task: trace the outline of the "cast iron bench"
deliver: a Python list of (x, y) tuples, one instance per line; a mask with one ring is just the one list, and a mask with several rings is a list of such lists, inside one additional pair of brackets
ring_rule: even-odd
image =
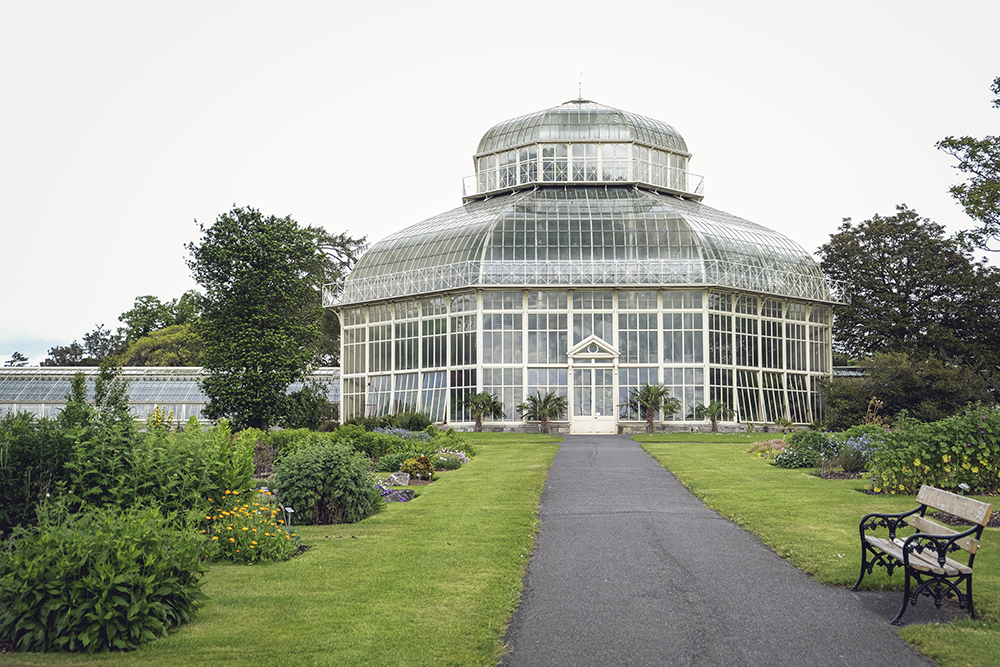
[[(885, 567), (891, 577), (895, 568), (902, 566), (905, 573), (904, 597), (900, 610), (891, 623), (898, 626), (908, 603), (916, 604), (919, 595), (932, 596), (938, 609), (945, 599), (956, 595), (960, 608), (968, 608), (971, 617), (975, 618), (972, 595), (972, 568), (983, 530), (990, 518), (992, 505), (925, 485), (920, 490), (916, 499), (920, 506), (907, 512), (896, 514), (872, 513), (863, 517), (859, 526), (862, 548), (861, 573), (851, 590), (857, 591), (866, 573), (870, 574), (876, 564)], [(946, 512), (972, 524), (972, 528), (959, 532), (930, 519), (925, 514), (929, 508)], [(880, 528), (888, 529), (888, 539), (865, 533)], [(948, 556), (964, 550), (968, 562), (962, 563)], [(908, 527), (914, 529), (915, 533), (906, 537), (897, 537), (897, 531)], [(965, 583), (965, 593), (958, 587)], [(917, 584), (911, 590), (911, 580)]]

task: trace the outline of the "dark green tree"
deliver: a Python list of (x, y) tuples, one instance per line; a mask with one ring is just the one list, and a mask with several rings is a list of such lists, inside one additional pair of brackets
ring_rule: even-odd
[(990, 389), (983, 377), (969, 368), (948, 363), (934, 356), (916, 360), (904, 352), (888, 352), (876, 354), (861, 361), (862, 375), (851, 377), (835, 376), (821, 382), (821, 391), (825, 407), (823, 425), (829, 429), (842, 430), (862, 422), (873, 397), (882, 403), (881, 412), (890, 420), (904, 410), (912, 417), (929, 423), (955, 414), (970, 403), (991, 402)]
[(22, 367), (28, 364), (28, 358), (24, 356), (21, 352), (15, 351), (11, 357), (11, 359), (3, 363), (3, 367)]
[(124, 338), (119, 334), (113, 333), (102, 324), (97, 324), (95, 329), (83, 336), (83, 346), (74, 340), (69, 346), (55, 346), (49, 349), (48, 358), (41, 362), (40, 366), (98, 366), (105, 360), (121, 354), (124, 350)]
[[(957, 138), (950, 136), (936, 144), (937, 148), (958, 159), (956, 169), (967, 178), (967, 182), (950, 187), (951, 194), (963, 207), (968, 215), (980, 223), (979, 228), (966, 233), (967, 238), (985, 250), (991, 240), (1000, 239), (1000, 136), (990, 135), (979, 139), (967, 136)], [(1000, 77), (996, 77), (991, 86), (991, 91), (998, 97), (993, 100), (993, 108), (1000, 108)]]
[(202, 235), (200, 242), (186, 244), (190, 257), (187, 263), (194, 277), (203, 288), (202, 313), (197, 330), (205, 345), (201, 360), (207, 374), (201, 385), (210, 400), (203, 414), (210, 419), (229, 418), (237, 428), (253, 427), (265, 429), (281, 420), (287, 386), (301, 378), (317, 354), (323, 311), (319, 295), (327, 258), (318, 245), (315, 232), (303, 227), (290, 217), (263, 216), (258, 209), (236, 208), (219, 216), (212, 226), (198, 225)]
[[(325, 256), (325, 260), (321, 268), (322, 274), (317, 278), (329, 295), (340, 295), (344, 280), (368, 245), (365, 236), (357, 240), (345, 233), (333, 234), (319, 227), (306, 228), (314, 234), (318, 246)], [(341, 330), (339, 318), (331, 311), (325, 309), (321, 327), (320, 341), (314, 363), (318, 366), (340, 366), (340, 338)]]
[(835, 351), (857, 359), (880, 352), (905, 352), (915, 358), (934, 356), (977, 369), (996, 369), (1000, 344), (1000, 313), (995, 296), (1000, 288), (1000, 271), (972, 258), (970, 243), (960, 238), (947, 236), (943, 227), (900, 204), (896, 215), (885, 217), (878, 215), (857, 225), (847, 218), (836, 233), (819, 249), (821, 267), (826, 275), (847, 284), (848, 304), (836, 308), (833, 329)]

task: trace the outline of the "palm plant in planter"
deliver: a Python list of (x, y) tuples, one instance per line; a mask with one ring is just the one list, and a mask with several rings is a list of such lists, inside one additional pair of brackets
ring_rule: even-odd
[(568, 411), (568, 401), (566, 396), (551, 391), (543, 395), (539, 390), (536, 393), (527, 397), (526, 401), (516, 407), (519, 413), (530, 421), (540, 421), (542, 433), (549, 433), (549, 419), (558, 418)]
[(638, 412), (646, 421), (646, 433), (652, 433), (654, 429), (654, 422), (661, 409), (668, 414), (676, 412), (682, 407), (679, 399), (670, 396), (669, 388), (661, 384), (654, 384), (644, 383), (638, 387), (630, 389), (628, 407)]
[(483, 419), (502, 419), (505, 415), (503, 403), (496, 398), (496, 396), (484, 391), (477, 394), (469, 394), (462, 401), (463, 406), (475, 420), (475, 432), (481, 432)]
[(711, 432), (718, 433), (718, 420), (731, 418), (734, 414), (734, 410), (724, 402), (716, 400), (712, 400), (707, 406), (700, 404), (696, 407), (695, 414), (696, 418), (710, 420), (712, 425)]

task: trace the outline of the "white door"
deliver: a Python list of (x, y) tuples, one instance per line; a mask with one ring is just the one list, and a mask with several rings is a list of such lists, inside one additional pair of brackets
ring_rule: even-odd
[(614, 370), (609, 367), (595, 367), (581, 368), (573, 369), (573, 401), (570, 433), (617, 433), (617, 425), (614, 398)]

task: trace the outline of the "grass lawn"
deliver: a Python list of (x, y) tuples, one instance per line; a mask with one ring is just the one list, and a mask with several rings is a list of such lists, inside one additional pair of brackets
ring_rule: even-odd
[(470, 437), (481, 453), (460, 470), (441, 473), (433, 484), (415, 487), (418, 497), (406, 504), (392, 503), (380, 514), (353, 525), (298, 527), (309, 550), (285, 563), (253, 566), (213, 566), (204, 579), (209, 601), (199, 610), (196, 620), (169, 637), (149, 643), (135, 652), (94, 654), (11, 654), (0, 656), (3, 665), (133, 665), (173, 667), (184, 665), (291, 667), (298, 665), (378, 666), (403, 665), (496, 665), (506, 624), (520, 597), (521, 579), (538, 529), (537, 508), (548, 470), (561, 438), (540, 435), (476, 434)]
[[(729, 434), (719, 436), (715, 442), (700, 440), (692, 443), (687, 434), (637, 436), (645, 449), (707, 505), (760, 536), (776, 552), (825, 584), (849, 587), (856, 581), (860, 565), (859, 518), (871, 511), (899, 512), (917, 507), (913, 496), (871, 496), (861, 492), (861, 480), (824, 480), (812, 475), (810, 470), (776, 468), (747, 452), (749, 442), (778, 438), (781, 434), (756, 434), (753, 439)], [(975, 563), (974, 590), (976, 610), (982, 621), (961, 620), (950, 624), (915, 625), (904, 627), (899, 634), (929, 657), (946, 666), (1000, 666), (1000, 529), (987, 528)], [(862, 589), (902, 590), (902, 572), (889, 578), (882, 569), (866, 576)], [(917, 604), (933, 604), (931, 600), (922, 598)], [(996, 498), (978, 497), (996, 505)]]

